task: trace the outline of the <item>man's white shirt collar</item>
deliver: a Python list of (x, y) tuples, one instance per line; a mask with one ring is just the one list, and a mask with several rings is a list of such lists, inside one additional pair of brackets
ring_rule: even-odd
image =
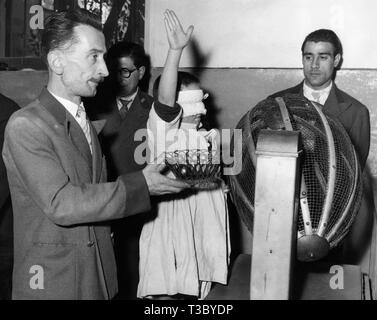
[[(330, 86), (329, 84), (326, 88), (319, 90), (315, 90), (309, 87), (304, 81), (303, 89), (303, 93), (306, 98), (312, 101), (315, 101), (323, 105), (324, 105), (330, 93), (331, 89), (333, 85), (333, 81), (330, 82)], [(313, 98), (313, 93), (315, 94), (319, 94), (319, 100)]]
[[(60, 102), (71, 115), (75, 118), (76, 118), (78, 109), (78, 105), (64, 98), (60, 97), (49, 91), (54, 98)], [(82, 101), (80, 105), (83, 106), (83, 102)]]

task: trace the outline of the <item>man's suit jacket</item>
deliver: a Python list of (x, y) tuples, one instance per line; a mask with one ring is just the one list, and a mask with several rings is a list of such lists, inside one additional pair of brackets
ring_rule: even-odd
[(84, 134), (79, 125), (69, 113), (45, 88), (39, 98), (28, 106), (13, 114), (6, 128), (3, 155), (7, 170), (14, 211), (14, 239), (15, 251), (13, 277), (13, 299), (110, 299), (117, 293), (116, 269), (110, 229), (106, 223), (110, 220), (150, 210), (150, 204), (148, 188), (141, 172), (121, 176), (114, 182), (106, 184), (106, 168), (95, 129), (91, 125), (91, 133), (93, 152), (92, 156)]
[[(339, 90), (334, 82), (332, 88), (323, 108), (324, 112), (336, 118), (341, 122), (348, 134), (353, 144), (358, 155), (360, 164), (362, 169), (364, 168), (368, 155), (370, 146), (370, 123), (369, 112), (367, 108), (357, 100), (341, 90)], [(293, 94), (299, 94), (303, 96), (303, 82), (296, 86), (276, 93), (270, 96), (274, 98), (288, 93)]]

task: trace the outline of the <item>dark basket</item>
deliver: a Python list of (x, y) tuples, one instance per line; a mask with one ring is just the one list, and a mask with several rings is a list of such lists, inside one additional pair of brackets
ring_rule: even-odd
[(172, 171), (176, 178), (184, 181), (190, 184), (192, 188), (201, 189), (211, 189), (219, 187), (221, 180), (220, 176), (221, 166), (220, 158), (217, 152), (205, 150), (196, 149), (194, 150), (179, 150), (171, 152), (166, 152), (165, 157), (165, 162), (168, 168)]

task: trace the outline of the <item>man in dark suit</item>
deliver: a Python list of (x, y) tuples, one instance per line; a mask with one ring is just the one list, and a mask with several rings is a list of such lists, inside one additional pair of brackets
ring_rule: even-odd
[[(117, 43), (110, 48), (107, 54), (106, 60), (110, 75), (98, 94), (95, 98), (87, 100), (93, 113), (89, 116), (93, 119), (105, 119), (106, 123), (99, 137), (103, 151), (107, 160), (109, 177), (109, 181), (113, 181), (120, 175), (134, 172), (143, 169), (145, 165), (135, 158), (135, 151), (145, 140), (138, 141), (135, 137), (135, 133), (141, 129), (145, 130), (153, 98), (141, 90), (141, 83), (149, 70), (149, 61), (142, 46), (132, 42), (123, 41)], [(142, 227), (149, 214), (145, 214), (115, 221), (113, 225), (115, 250), (118, 270), (119, 294), (117, 299), (136, 299), (136, 294), (139, 277), (138, 267), (139, 259), (139, 238)]]
[[(10, 195), (5, 166), (2, 157), (0, 157), (0, 300), (7, 300), (11, 299), (11, 292), (13, 257), (13, 220), (11, 200)], [(5, 127), (12, 113), (18, 110), (19, 106), (13, 101), (1, 94), (0, 95), (0, 150), (2, 150), (4, 138)]]
[(145, 129), (150, 109), (153, 102), (153, 98), (141, 90), (140, 85), (141, 82), (148, 71), (148, 58), (145, 53), (143, 47), (135, 43), (129, 42), (118, 42), (110, 48), (106, 56), (106, 61), (109, 72), (109, 76), (101, 87), (96, 97), (86, 100), (86, 104), (90, 107), (88, 111), (89, 117), (94, 120), (106, 120), (104, 127), (99, 137), (103, 151), (107, 159), (108, 173), (108, 177), (110, 181), (114, 180), (121, 174), (138, 171), (145, 167), (145, 163), (140, 164), (135, 160), (134, 151), (142, 142), (134, 139), (135, 132), (140, 129)]
[(335, 33), (331, 30), (323, 29), (319, 29), (309, 34), (305, 39), (301, 47), (302, 55), (303, 70), (305, 79), (301, 83), (294, 87), (279, 92), (272, 95), (272, 97), (282, 96), (287, 93), (300, 94), (311, 100), (322, 104), (324, 112), (337, 118), (343, 125), (349, 135), (358, 155), (361, 167), (364, 168), (368, 156), (370, 145), (370, 127), (369, 112), (367, 108), (357, 100), (338, 88), (334, 82), (336, 70), (340, 68), (343, 54), (341, 42)]
[[(334, 81), (337, 70), (341, 67), (343, 50), (341, 43), (338, 37), (332, 30), (324, 29), (319, 29), (306, 36), (301, 48), (304, 79), (301, 83), (294, 87), (279, 92), (272, 95), (272, 97), (282, 96), (287, 93), (304, 95), (307, 99), (321, 104), (325, 113), (338, 119), (347, 132), (356, 150), (361, 168), (364, 169), (368, 155), (370, 146), (370, 121), (369, 112), (366, 106), (337, 87)], [(324, 260), (330, 263), (353, 263), (354, 257), (347, 250), (347, 242), (354, 242), (351, 231), (343, 243), (332, 251)], [(364, 221), (370, 221), (370, 215), (366, 210), (365, 196), (363, 197), (362, 204), (357, 218), (353, 226), (355, 229), (359, 225), (364, 225)]]
[(87, 119), (81, 98), (95, 96), (98, 84), (109, 74), (104, 59), (106, 48), (100, 19), (81, 8), (50, 14), (43, 29), (42, 44), (48, 67), (49, 77), (47, 86), (35, 101), (12, 115), (6, 127), (4, 140), (3, 157), (6, 166), (14, 214), (14, 260), (12, 298), (17, 299), (112, 299), (118, 292), (115, 259), (109, 221), (144, 212), (150, 210), (150, 196), (179, 192), (188, 185), (166, 177), (159, 172), (162, 168), (156, 165), (148, 165), (143, 170), (119, 176), (114, 182), (107, 182), (106, 166), (97, 135), (99, 124), (93, 124)]

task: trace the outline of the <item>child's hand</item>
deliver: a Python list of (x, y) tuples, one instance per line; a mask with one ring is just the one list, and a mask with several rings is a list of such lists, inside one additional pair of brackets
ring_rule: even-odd
[(192, 25), (188, 27), (187, 31), (185, 33), (174, 11), (170, 10), (166, 10), (164, 14), (165, 18), (164, 19), (165, 27), (168, 39), (170, 49), (177, 50), (183, 49), (189, 42), (194, 28)]

